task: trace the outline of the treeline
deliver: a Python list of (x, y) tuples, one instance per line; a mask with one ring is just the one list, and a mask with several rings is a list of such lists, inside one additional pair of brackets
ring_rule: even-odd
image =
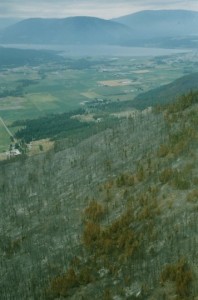
[(8, 68), (17, 67), (25, 65), (36, 66), (42, 63), (48, 63), (50, 62), (61, 63), (62, 66), (66, 64), (66, 68), (79, 70), (92, 68), (93, 67), (104, 63), (107, 65), (111, 65), (111, 62), (104, 60), (92, 60), (87, 58), (73, 59), (66, 59), (60, 55), (59, 55), (54, 51), (40, 50), (20, 49), (8, 48), (0, 47), (0, 58), (1, 56), (0, 64), (0, 68), (4, 68), (4, 67)]
[(20, 97), (24, 95), (24, 88), (30, 85), (36, 84), (39, 82), (36, 80), (22, 79), (24, 80), (18, 80), (17, 82), (18, 84), (19, 85), (12, 89), (6, 88), (2, 88), (0, 91), (0, 98), (9, 97), (9, 96), (14, 97)]
[(9, 97), (9, 96), (12, 97), (16, 97), (23, 96), (23, 88), (22, 90), (21, 86), (17, 86), (16, 88), (12, 89), (7, 89), (7, 88), (0, 90), (0, 98)]
[(18, 126), (22, 126), (25, 127), (16, 132), (15, 137), (18, 139), (23, 139), (27, 143), (33, 140), (37, 140), (47, 138), (51, 138), (56, 139), (63, 136), (68, 133), (72, 133), (74, 131), (85, 128), (91, 126), (85, 122), (81, 122), (72, 117), (72, 116), (83, 113), (83, 110), (78, 110), (78, 111), (66, 113), (58, 114), (53, 114), (42, 117), (40, 117), (37, 119), (28, 120), (16, 121), (12, 124), (13, 127)]
[(55, 62), (63, 62), (64, 59), (60, 56), (56, 54), (51, 51), (41, 50), (27, 50), (0, 47), (0, 58), (1, 56), (0, 63), (0, 68), (5, 68), (3, 67), (9, 68), (22, 66), (27, 65), (36, 66), (41, 64), (42, 63), (46, 63), (54, 61)]
[(88, 69), (92, 68), (96, 66), (102, 66), (100, 65), (105, 64), (107, 66), (111, 66), (112, 64), (112, 62), (105, 59), (97, 59), (99, 60), (88, 58), (70, 59), (67, 58), (66, 64), (67, 68), (73, 69), (75, 70), (79, 70)]

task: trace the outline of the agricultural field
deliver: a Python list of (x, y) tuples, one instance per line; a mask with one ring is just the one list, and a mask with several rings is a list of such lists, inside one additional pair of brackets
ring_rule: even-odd
[[(8, 127), (16, 120), (23, 120), (36, 118), (47, 114), (69, 112), (82, 108), (86, 109), (90, 103), (98, 101), (100, 102), (105, 101), (112, 103), (116, 101), (133, 101), (139, 94), (169, 83), (185, 74), (189, 74), (198, 70), (197, 59), (197, 53), (189, 52), (160, 57), (125, 57), (77, 58), (65, 58), (60, 62), (53, 61), (35, 66), (29, 65), (5, 68), (1, 68), (0, 73), (0, 116), (4, 121)], [(10, 138), (4, 128), (0, 124), (0, 152), (7, 150), (10, 142)], [(17, 129), (12, 128), (13, 132)]]

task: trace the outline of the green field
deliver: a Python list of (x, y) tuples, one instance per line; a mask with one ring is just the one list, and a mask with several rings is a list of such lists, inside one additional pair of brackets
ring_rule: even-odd
[[(175, 55), (154, 58), (144, 57), (140, 58), (122, 57), (113, 60), (109, 57), (99, 59), (87, 58), (83, 60), (83, 68), (81, 59), (66, 59), (64, 64), (54, 62), (40, 65), (35, 67), (29, 66), (22, 66), (0, 70), (0, 115), (6, 124), (10, 125), (13, 121), (39, 117), (48, 114), (66, 112), (72, 111), (81, 107), (86, 107), (86, 103), (89, 103), (98, 99), (107, 100), (112, 103), (117, 100), (124, 101), (133, 101), (134, 98), (141, 93), (168, 83), (184, 75), (198, 70), (195, 56), (187, 54), (179, 54)], [(10, 141), (9, 137), (4, 128), (0, 128), (0, 151), (7, 149)], [(126, 80), (131, 83), (127, 84), (116, 85), (117, 80), (125, 82)], [(106, 81), (111, 81), (114, 86), (105, 84)]]

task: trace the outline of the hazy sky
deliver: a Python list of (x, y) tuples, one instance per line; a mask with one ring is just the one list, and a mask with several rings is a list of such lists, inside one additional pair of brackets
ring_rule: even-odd
[(194, 10), (198, 11), (198, 0), (130, 0), (0, 0), (0, 17), (3, 18), (18, 18), (41, 17), (46, 17), (44, 18), (53, 17), (60, 17), (77, 16), (81, 15), (86, 16), (94, 16), (109, 19), (107, 18), (111, 18), (124, 15), (143, 10), (148, 9), (183, 9)]

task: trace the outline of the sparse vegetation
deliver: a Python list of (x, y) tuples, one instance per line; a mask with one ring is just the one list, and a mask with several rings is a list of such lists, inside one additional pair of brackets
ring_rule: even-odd
[(195, 189), (190, 192), (189, 193), (187, 197), (187, 201), (195, 203), (198, 202), (198, 190), (196, 189)]
[(85, 219), (89, 220), (93, 222), (97, 222), (101, 220), (104, 217), (105, 213), (105, 209), (103, 205), (94, 200), (90, 202), (89, 206), (85, 209), (84, 214)]
[(53, 279), (51, 283), (50, 290), (51, 293), (52, 291), (53, 297), (62, 296), (67, 296), (68, 290), (77, 286), (79, 285), (78, 280), (75, 272), (74, 269), (69, 269), (66, 273)]
[(191, 286), (193, 278), (193, 274), (184, 258), (181, 258), (177, 263), (173, 264), (168, 264), (164, 269), (161, 274), (161, 283), (163, 283), (168, 280), (172, 281), (174, 282), (176, 286), (176, 290), (177, 294), (180, 298), (178, 299), (190, 299), (191, 293)]
[(159, 178), (160, 182), (164, 184), (171, 180), (171, 178), (173, 175), (173, 170), (171, 168), (167, 168), (165, 169), (160, 173)]

